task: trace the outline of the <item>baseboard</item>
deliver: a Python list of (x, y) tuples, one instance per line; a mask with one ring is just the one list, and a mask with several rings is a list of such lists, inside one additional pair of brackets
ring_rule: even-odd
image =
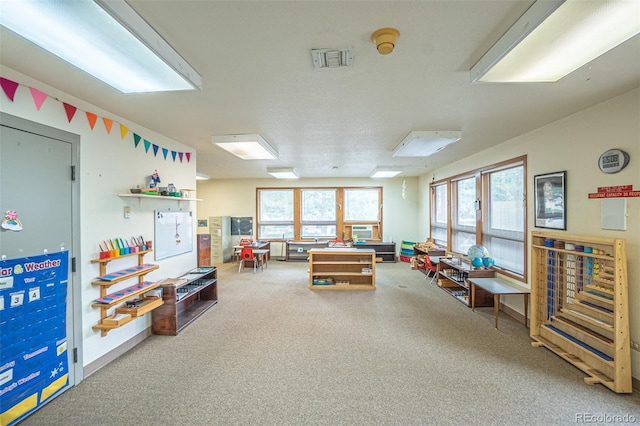
[[(524, 324), (524, 315), (513, 309), (501, 302), (500, 306), (500, 310), (517, 321)], [(632, 389), (636, 392), (640, 392), (640, 380), (632, 377)], [(529, 319), (527, 319), (527, 328), (529, 325)]]
[[(511, 317), (517, 321), (523, 324), (525, 323), (524, 316), (524, 315), (503, 303), (500, 303), (500, 311)], [(527, 317), (527, 327), (529, 327), (529, 320)]]
[(143, 331), (122, 344), (96, 360), (85, 366), (83, 370), (84, 378), (86, 378), (122, 355), (137, 345), (152, 334), (151, 327), (149, 327)]

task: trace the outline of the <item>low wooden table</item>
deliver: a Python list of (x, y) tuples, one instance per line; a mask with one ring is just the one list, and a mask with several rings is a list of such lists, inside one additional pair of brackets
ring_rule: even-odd
[(477, 286), (494, 295), (494, 304), (495, 326), (496, 330), (498, 327), (499, 308), (500, 302), (500, 296), (503, 295), (522, 294), (524, 298), (524, 316), (525, 326), (527, 325), (528, 311), (528, 307), (530, 290), (525, 287), (500, 278), (469, 278), (468, 281), (471, 286), (471, 299), (472, 311), (475, 307), (475, 290)]

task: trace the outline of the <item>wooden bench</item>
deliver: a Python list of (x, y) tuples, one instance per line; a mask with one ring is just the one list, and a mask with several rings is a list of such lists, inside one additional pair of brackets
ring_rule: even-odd
[(477, 286), (494, 295), (494, 304), (495, 326), (496, 330), (498, 327), (498, 321), (500, 300), (500, 296), (503, 295), (522, 294), (524, 297), (524, 318), (525, 326), (527, 325), (528, 311), (528, 307), (530, 290), (523, 286), (506, 280), (501, 278), (469, 278), (468, 281), (471, 286), (471, 297), (472, 311), (475, 307), (475, 290)]

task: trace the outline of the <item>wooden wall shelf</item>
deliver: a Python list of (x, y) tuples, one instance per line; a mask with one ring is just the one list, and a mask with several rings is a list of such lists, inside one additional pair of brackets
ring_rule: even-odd
[[(92, 281), (91, 284), (100, 287), (100, 298), (93, 303), (92, 307), (100, 309), (100, 322), (92, 327), (95, 331), (100, 329), (102, 337), (106, 336), (108, 331), (122, 326), (162, 305), (164, 301), (159, 297), (146, 297), (145, 294), (158, 287), (158, 283), (144, 281), (144, 276), (150, 272), (159, 268), (158, 264), (143, 264), (144, 255), (152, 250), (147, 250), (116, 257), (90, 260), (94, 263), (99, 263), (100, 275), (97, 279)], [(107, 273), (107, 264), (115, 259), (137, 256), (138, 265), (118, 271)], [(108, 293), (109, 288), (120, 283), (137, 277), (138, 283), (125, 288)], [(125, 302), (137, 297), (140, 302), (136, 307), (128, 307)]]
[(152, 199), (156, 199), (171, 200), (179, 202), (182, 201), (202, 201), (202, 199), (192, 198), (188, 198), (168, 196), (141, 194), (123, 193), (125, 194), (116, 194), (120, 197), (127, 198), (132, 198), (145, 199), (143, 198)]

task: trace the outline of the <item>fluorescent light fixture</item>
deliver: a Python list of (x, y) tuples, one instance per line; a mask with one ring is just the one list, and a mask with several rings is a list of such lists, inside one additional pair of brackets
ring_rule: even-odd
[(555, 82), (634, 36), (640, 33), (640, 1), (627, 1), (537, 0), (525, 13), (471, 69), (471, 82)]
[(0, 25), (75, 66), (123, 93), (202, 89), (202, 77), (151, 27), (123, 0), (70, 1), (66, 0), (32, 1), (18, 0), (2, 0)]
[(293, 168), (267, 168), (267, 173), (274, 177), (278, 179), (298, 179), (299, 177)]
[(212, 136), (212, 142), (216, 145), (222, 148), (244, 160), (271, 159), (277, 159), (277, 153), (274, 148), (269, 145), (259, 134), (244, 134), (242, 135), (228, 135)]
[(196, 180), (209, 180), (210, 178), (210, 176), (206, 174), (197, 172), (196, 175)]
[(311, 52), (314, 69), (331, 68), (350, 67), (352, 63), (353, 57), (351, 50), (347, 49), (312, 49)]
[(377, 167), (372, 173), (370, 176), (372, 178), (392, 178), (396, 176), (401, 173), (402, 173), (402, 169), (395, 167)]
[(411, 131), (393, 150), (392, 157), (427, 157), (439, 151), (448, 145), (457, 141), (461, 138), (461, 131)]

